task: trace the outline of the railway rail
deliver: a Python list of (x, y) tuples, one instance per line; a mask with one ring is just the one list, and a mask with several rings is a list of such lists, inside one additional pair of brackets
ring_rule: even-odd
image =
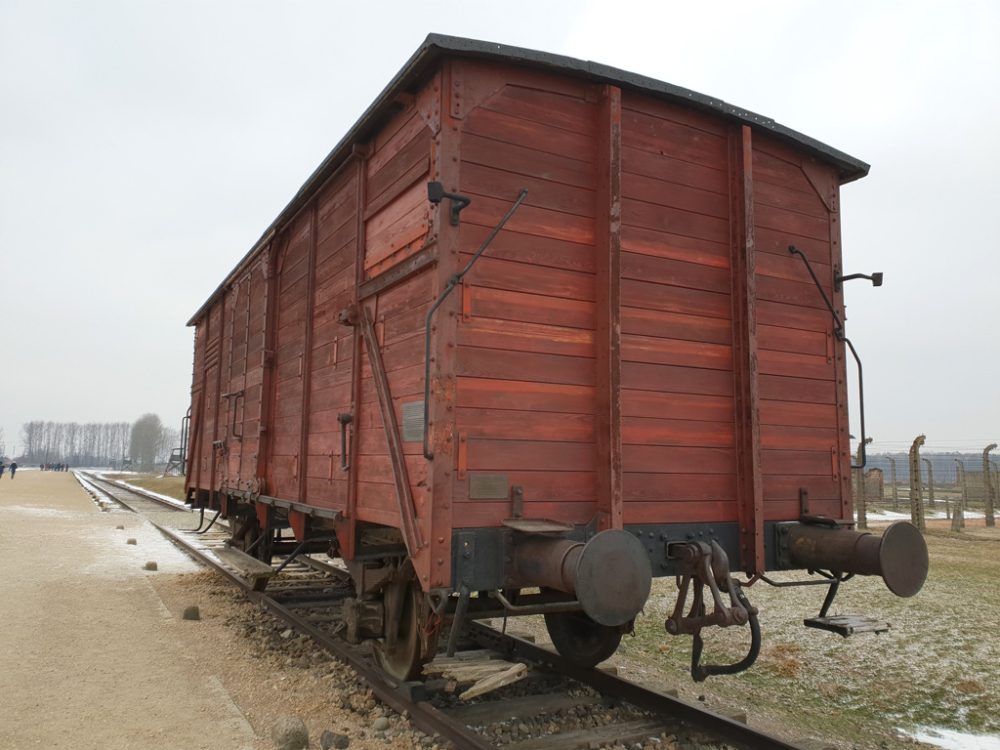
[[(228, 546), (229, 530), (218, 523), (207, 527), (204, 517), (193, 527), (194, 513), (150, 493), (90, 474), (78, 473), (78, 479), (89, 491), (101, 493), (131, 511), (142, 515), (188, 554), (220, 573), (244, 592), (247, 598), (311, 639), (336, 658), (350, 665), (383, 703), (408, 717), (413, 726), (430, 735), (437, 735), (459, 748), (490, 750), (501, 747), (511, 750), (569, 750), (622, 744), (629, 747), (663, 735), (692, 736), (703, 746), (731, 746), (769, 750), (793, 750), (802, 747), (680, 698), (629, 681), (605, 670), (584, 667), (528, 641), (475, 622), (465, 626), (456, 659), (470, 661), (492, 658), (523, 663), (531, 669), (528, 678), (473, 702), (461, 701), (444, 679), (397, 683), (376, 666), (369, 647), (350, 644), (343, 636), (347, 626), (340, 614), (344, 600), (353, 595), (353, 584), (346, 570), (306, 555), (277, 557), (268, 571), (251, 566)], [(609, 723), (564, 731), (512, 738), (497, 727), (511, 721), (524, 722), (540, 717), (558, 725), (567, 710), (588, 710), (603, 707)]]

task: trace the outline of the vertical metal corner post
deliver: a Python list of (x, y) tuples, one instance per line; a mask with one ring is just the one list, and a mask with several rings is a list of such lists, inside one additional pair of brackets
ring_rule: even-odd
[[(456, 308), (462, 296), (454, 293), (443, 303), (434, 320), (430, 372), (429, 442), (434, 456), (428, 467), (429, 495), (424, 506), (429, 510), (428, 553), (414, 563), (423, 589), (451, 587), (451, 553), (454, 485), (456, 476), (457, 438), (455, 424), (457, 337), (458, 316)], [(463, 60), (453, 57), (443, 64), (440, 80), (440, 125), (432, 141), (431, 178), (442, 182), (447, 191), (460, 193), (462, 119), (465, 115), (463, 95)], [(448, 221), (446, 208), (440, 204), (433, 212), (432, 225), (438, 247), (432, 295), (436, 299), (459, 267), (461, 224), (455, 227)]]
[(286, 241), (281, 234), (275, 234), (268, 246), (263, 263), (263, 271), (265, 275), (265, 315), (262, 354), (262, 376), (258, 456), (256, 474), (259, 490), (266, 491), (266, 483), (272, 450), (273, 431), (272, 418), (275, 399), (274, 350), (276, 337), (277, 299), (279, 289), (278, 272), (283, 245)]
[[(833, 341), (836, 407), (837, 411), (837, 434), (832, 463), (835, 467), (834, 476), (838, 483), (841, 519), (850, 522), (855, 518), (852, 500), (852, 457), (850, 449), (850, 421), (847, 384), (847, 344), (834, 336)], [(829, 196), (823, 200), (829, 212), (829, 228), (831, 264), (835, 267), (842, 264), (842, 251), (839, 209), (839, 180), (832, 172), (828, 171), (825, 185), (819, 183), (825, 189), (819, 194)], [(842, 287), (829, 289), (835, 312), (840, 321), (847, 321)], [(804, 168), (807, 177), (815, 186), (821, 178)], [(861, 420), (864, 428), (862, 409)], [(859, 405), (863, 408), (863, 399)]]
[[(362, 398), (362, 369), (363, 336), (356, 324), (352, 329), (351, 412), (354, 418), (353, 428), (350, 432), (349, 455), (349, 471), (345, 512), (337, 527), (341, 553), (344, 559), (351, 559), (355, 556), (358, 497), (358, 460), (360, 441), (360, 413)], [(365, 278), (364, 261), (366, 242), (365, 206), (367, 199), (367, 162), (370, 152), (370, 147), (355, 146), (352, 156), (356, 167), (356, 230), (354, 303), (359, 315), (361, 310), (360, 290)]]
[[(220, 427), (219, 422), (222, 387), (222, 361), (223, 357), (222, 348), (224, 339), (225, 321), (225, 309), (226, 297), (224, 293), (216, 302), (219, 307), (219, 326), (217, 356), (217, 365), (212, 440), (210, 444), (211, 450), (210, 479), (210, 504), (214, 507), (218, 507), (217, 467), (218, 453), (216, 446), (216, 441), (220, 440)], [(207, 351), (208, 341), (206, 341), (206, 370), (207, 368)], [(211, 322), (211, 312), (208, 316), (208, 326)]]
[(756, 272), (753, 203), (752, 136), (751, 127), (743, 125), (734, 127), (730, 134), (731, 258), (734, 400), (737, 508), (740, 533), (740, 567), (749, 574), (765, 571), (764, 541), (763, 537), (764, 517), (760, 438), (757, 331), (756, 308)]
[(621, 349), (621, 267), (622, 95), (620, 87), (604, 85), (598, 108), (597, 149), (595, 164), (597, 179), (594, 250), (596, 279), (595, 334), (596, 397), (596, 464), (598, 508), (601, 528), (623, 529)]
[(307, 283), (303, 343), (301, 383), (302, 391), (299, 448), (297, 495), (300, 502), (306, 502), (309, 452), (308, 447), (310, 428), (311, 388), (315, 299), (317, 242), (318, 198), (313, 196), (309, 210), (309, 242), (307, 264)]

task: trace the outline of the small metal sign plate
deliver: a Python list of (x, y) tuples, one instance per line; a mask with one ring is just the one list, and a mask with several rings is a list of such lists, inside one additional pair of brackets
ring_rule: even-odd
[(509, 499), (509, 485), (507, 475), (499, 474), (471, 473), (469, 477), (469, 499)]
[(424, 418), (424, 400), (402, 403), (402, 413), (403, 417), (402, 432), (402, 440), (405, 442), (418, 442), (423, 440)]

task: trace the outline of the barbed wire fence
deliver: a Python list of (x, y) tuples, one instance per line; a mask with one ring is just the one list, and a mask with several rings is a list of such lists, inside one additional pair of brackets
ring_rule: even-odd
[(867, 461), (864, 469), (854, 469), (852, 479), (858, 528), (868, 528), (869, 521), (908, 519), (922, 531), (926, 530), (927, 520), (948, 520), (952, 531), (960, 531), (966, 527), (966, 519), (971, 518), (990, 527), (996, 526), (995, 511), (1000, 492), (1000, 455), (995, 454), (997, 443), (987, 440), (968, 439), (928, 442), (926, 435), (918, 435), (910, 441), (881, 441), (870, 439), (866, 447)]

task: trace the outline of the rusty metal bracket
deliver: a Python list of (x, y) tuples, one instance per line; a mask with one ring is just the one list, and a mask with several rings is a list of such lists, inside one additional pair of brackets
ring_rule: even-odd
[(370, 310), (366, 307), (361, 310), (359, 320), (368, 353), (379, 403), (383, 426), (392, 465), (395, 491), (401, 522), (401, 531), (409, 556), (414, 556), (424, 545), (417, 522), (415, 508), (400, 434), (390, 389)]

